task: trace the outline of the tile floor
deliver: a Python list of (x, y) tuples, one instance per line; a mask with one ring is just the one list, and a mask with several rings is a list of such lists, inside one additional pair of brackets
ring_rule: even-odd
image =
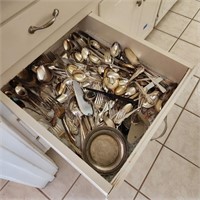
[[(176, 199), (187, 200), (196, 200), (200, 199), (200, 109), (200, 68), (199, 68), (185, 90), (168, 115), (168, 129), (164, 137), (156, 141), (150, 142), (120, 188), (111, 192), (109, 199), (118, 200), (146, 200), (150, 199), (155, 200), (172, 200)], [(147, 38), (148, 41), (173, 54), (188, 61), (194, 65), (200, 62), (200, 0), (179, 0)], [(0, 179), (0, 199), (4, 200), (17, 199), (28, 199), (40, 200), (44, 199), (59, 200), (63, 199), (68, 200), (86, 200), (104, 200), (103, 195), (96, 189), (82, 176), (60, 157), (53, 150), (48, 153), (55, 161), (60, 169), (55, 180), (48, 184), (46, 188), (42, 189), (33, 188)], [(162, 124), (155, 135), (162, 131), (163, 126)]]

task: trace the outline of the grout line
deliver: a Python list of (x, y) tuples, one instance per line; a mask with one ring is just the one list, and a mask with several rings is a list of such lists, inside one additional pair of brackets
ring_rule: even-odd
[(140, 191), (135, 195), (135, 196), (133, 200), (135, 200), (140, 193), (142, 195), (149, 200), (152, 200)]
[(126, 180), (123, 181), (126, 182), (126, 183), (137, 191), (140, 191), (138, 189)]
[[(181, 16), (189, 19), (193, 19), (193, 16), (192, 18), (184, 15), (176, 12), (177, 11), (170, 10), (170, 12), (174, 13)], [(196, 15), (196, 14), (195, 13), (195, 15)]]
[(194, 115), (199, 118), (200, 118), (200, 115), (197, 114), (192, 112), (193, 111), (187, 110), (189, 109), (183, 109), (186, 111)]
[(139, 193), (146, 197), (148, 200), (150, 200), (150, 198), (148, 197), (140, 191), (134, 186), (126, 180), (123, 181), (126, 183), (131, 187), (137, 191), (137, 192), (134, 197), (133, 200), (136, 198)]
[(177, 42), (177, 41), (180, 39), (175, 36), (171, 34), (159, 29), (155, 27), (154, 29), (161, 32), (166, 34), (174, 38), (176, 38), (175, 42), (173, 44), (169, 49), (169, 50), (166, 51), (170, 52), (171, 50)]
[[(198, 86), (198, 85), (200, 81), (200, 79), (198, 80), (197, 81), (197, 82), (193, 89), (192, 89), (191, 93), (188, 98), (186, 102), (185, 101), (184, 106), (179, 105), (179, 108), (180, 107), (186, 110), (187, 110), (186, 107), (191, 97)], [(174, 104), (178, 105), (177, 103)], [(192, 113), (191, 110), (190, 112)], [(179, 95), (179, 97), (180, 97), (180, 96)], [(196, 115), (196, 114), (195, 113), (195, 115)]]
[(160, 29), (156, 27), (153, 28), (156, 30), (164, 33), (177, 39), (178, 39), (177, 36), (175, 36), (171, 34)]
[(126, 183), (131, 187), (137, 191), (137, 192), (134, 197), (134, 199), (138, 196), (136, 195), (140, 193), (148, 199), (150, 200), (150, 198), (148, 197), (140, 191), (134, 186), (126, 180), (123, 181)]
[(156, 143), (157, 141), (160, 145), (161, 143), (161, 148), (158, 153), (150, 167), (147, 173), (140, 186), (136, 195), (137, 196), (139, 192), (144, 184), (144, 183), (146, 180), (148, 176), (151, 171), (151, 170), (153, 167), (160, 154), (162, 150), (165, 146), (164, 145), (171, 134), (171, 133), (179, 119), (184, 109), (182, 109), (174, 124), (171, 128), (170, 133), (169, 131), (168, 135), (163, 144), (160, 142), (156, 140)]
[(200, 48), (200, 46), (191, 42), (188, 41), (181, 38), (178, 39), (181, 40), (196, 47)]
[[(189, 26), (193, 20), (194, 18), (196, 16), (200, 9), (198, 9), (198, 10), (193, 17), (193, 18), (189, 18), (190, 20), (190, 21), (182, 32), (179, 36), (178, 38), (169, 50), (169, 53), (180, 38), (181, 41), (181, 37), (185, 31)], [(186, 41), (184, 42), (189, 42), (187, 43), (192, 44), (190, 42)], [(197, 45), (191, 44), (195, 46)], [(180, 15), (179, 13), (178, 15)], [(187, 16), (186, 18), (188, 18)], [(197, 47), (199, 47), (198, 45)], [(181, 14), (181, 16), (182, 16), (182, 15)], [(185, 17), (185, 16), (184, 15), (184, 17)], [(184, 40), (183, 39), (183, 41), (184, 41)]]
[(177, 39), (168, 51), (170, 52), (175, 45), (178, 41), (184, 32), (188, 27), (191, 23), (193, 21), (191, 20), (184, 29)]
[(153, 28), (155, 29), (171, 36), (175, 38), (177, 38), (173, 45), (172, 45), (168, 51), (169, 53), (175, 45), (179, 39), (190, 44), (195, 46), (199, 48), (200, 48), (200, 46), (197, 45), (185, 40), (180, 38), (183, 34), (184, 32), (188, 27), (194, 19), (194, 18), (197, 14), (200, 10), (199, 8), (198, 10), (193, 17), (193, 18), (190, 18), (186, 16), (180, 14), (170, 10), (170, 12), (176, 13), (176, 14), (187, 18), (191, 20), (190, 21), (184, 29), (179, 36), (180, 37), (177, 37), (171, 34), (159, 29), (155, 27)]
[(4, 189), (9, 182), (8, 180), (2, 187), (0, 190), (1, 191)]
[[(165, 145), (166, 142), (178, 121), (183, 112), (185, 108), (185, 107), (194, 91), (198, 84), (200, 82), (198, 81), (195, 87), (190, 95), (190, 96), (185, 104), (183, 108), (180, 106), (178, 106), (182, 108), (182, 109), (180, 113), (170, 131), (168, 134), (168, 135), (163, 144), (160, 142), (156, 140), (156, 141), (162, 145), (161, 148), (158, 153), (150, 167), (148, 171), (139, 188), (138, 190), (137, 188), (137, 192), (134, 198), (135, 199), (137, 197), (139, 193), (141, 193), (140, 191), (153, 167), (161, 152), (164, 147), (167, 148), (178, 155), (192, 164), (197, 167), (200, 168), (200, 167), (190, 161), (176, 152), (166, 146)], [(157, 29), (159, 28), (154, 27), (154, 29), (155, 29), (162, 32), (167, 34), (173, 37), (177, 38), (176, 40), (172, 46), (168, 51), (170, 52), (174, 46), (180, 38), (181, 36), (191, 23), (194, 18), (197, 14), (200, 9), (196, 12), (196, 13), (193, 18), (191, 18), (183, 16), (190, 19), (190, 21), (179, 36), (178, 38), (173, 35), (164, 31)], [(175, 13), (182, 16), (184, 15), (179, 14), (175, 12), (173, 13)], [(186, 41), (184, 42), (188, 42), (188, 43), (190, 42)], [(170, 11), (172, 12), (174, 11)], [(194, 45), (193, 43), (192, 45)]]
[(181, 108), (185, 111), (189, 112), (189, 113), (194, 115), (199, 118), (200, 118), (200, 115), (197, 114), (185, 108), (184, 108), (181, 106), (175, 103), (175, 105)]
[(51, 198), (46, 195), (40, 188), (36, 188), (41, 194), (42, 192), (43, 197), (44, 196), (49, 200), (51, 200)]
[(62, 200), (65, 198), (75, 184), (78, 180), (80, 178), (81, 174), (79, 174), (79, 175), (71, 186), (66, 193), (62, 198)]
[(199, 77), (196, 75), (193, 76), (199, 79), (200, 79), (200, 77)]
[[(164, 144), (163, 145), (164, 147), (176, 154), (182, 158), (187, 161), (191, 164), (198, 168), (200, 168), (200, 166), (199, 166), (188, 159), (174, 150)], [(157, 141), (158, 143), (163, 144), (161, 142)]]
[(155, 141), (159, 143), (160, 145), (161, 143), (161, 147), (158, 153), (150, 167), (147, 173), (140, 186), (139, 189), (138, 189), (135, 197), (137, 196), (141, 189), (144, 184), (144, 183), (146, 180), (148, 176), (151, 171), (151, 170), (153, 167), (161, 152), (164, 147), (165, 142), (166, 142), (170, 135), (172, 131), (179, 119), (184, 109), (182, 109), (174, 124), (171, 128), (170, 133), (169, 131), (168, 135), (163, 144), (156, 140)]
[[(153, 167), (156, 161), (162, 150), (164, 146), (162, 145), (158, 153), (150, 167), (147, 173), (140, 186), (137, 192), (135, 197), (136, 197), (144, 184), (144, 183), (146, 180), (148, 176), (151, 171), (151, 170)], [(135, 200), (135, 198), (133, 199)]]

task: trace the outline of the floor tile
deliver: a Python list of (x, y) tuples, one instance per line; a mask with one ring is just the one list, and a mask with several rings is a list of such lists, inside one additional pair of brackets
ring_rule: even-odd
[(138, 193), (137, 198), (136, 196), (135, 200), (148, 200), (148, 198), (147, 198), (143, 195), (140, 193)]
[(177, 199), (186, 200), (192, 199), (195, 200), (199, 199), (200, 195), (200, 172), (199, 168), (198, 168), (176, 154), (169, 150), (165, 148), (163, 148), (161, 153), (144, 183), (141, 189), (141, 192), (148, 196), (150, 199), (157, 200), (165, 199), (168, 200), (173, 200)]
[(156, 27), (156, 28), (172, 35), (178, 38), (189, 23), (190, 21), (191, 20), (183, 16), (176, 14), (172, 12), (168, 12), (165, 16), (159, 23)]
[(178, 101), (176, 102), (179, 106), (184, 107), (187, 101), (196, 85), (199, 79), (193, 76), (190, 81), (189, 83), (182, 93), (178, 99)]
[(0, 179), (0, 191), (8, 181), (3, 179)]
[(187, 111), (183, 111), (178, 121), (170, 135), (165, 145), (181, 155), (194, 163), (200, 167), (200, 155), (199, 157), (200, 149), (200, 131), (199, 133), (200, 127), (200, 118), (194, 115)]
[(35, 188), (31, 187), (16, 183), (13, 182), (9, 182), (3, 189), (0, 193), (0, 199), (5, 200), (39, 200), (47, 200), (47, 199), (40, 191)]
[(105, 196), (98, 190), (89, 182), (82, 176), (81, 175), (74, 185), (67, 195), (65, 196), (64, 200), (104, 200), (105, 198)]
[(179, 0), (172, 8), (171, 10), (177, 13), (185, 16), (191, 18), (193, 18), (197, 12), (200, 7), (200, 2), (192, 0), (193, 1), (185, 0)]
[(53, 159), (56, 164), (58, 165), (59, 169), (58, 174), (57, 172), (56, 177), (53, 182), (50, 183), (43, 189), (42, 190), (47, 196), (51, 198), (51, 200), (55, 199), (56, 200), (62, 199), (62, 198), (70, 188), (77, 178), (78, 178), (79, 174), (76, 170), (72, 167), (53, 150), (52, 149), (48, 152), (48, 156)]
[(122, 185), (119, 186), (119, 188), (113, 189), (110, 194), (108, 198), (110, 200), (133, 200), (133, 199), (135, 196), (137, 192), (135, 189), (125, 182), (123, 182)]
[[(158, 140), (159, 142), (164, 143), (171, 130), (180, 114), (182, 110), (179, 106), (175, 105), (174, 105), (170, 111), (167, 116), (167, 130), (164, 135), (160, 138)], [(165, 123), (163, 122), (157, 130), (153, 137), (154, 138), (158, 137), (163, 131), (165, 127)]]
[(177, 42), (170, 51), (170, 52), (183, 59), (184, 60), (185, 60), (193, 65), (197, 65), (198, 62), (199, 64), (200, 58), (200, 48), (197, 47), (184, 41), (180, 40), (177, 41)]
[(176, 38), (165, 33), (161, 31), (154, 29), (146, 39), (148, 41), (165, 50), (168, 51), (172, 46), (177, 39), (178, 38)]
[(199, 104), (200, 100), (200, 82), (195, 89), (193, 93), (186, 106), (186, 109), (198, 115), (199, 117), (200, 115), (200, 102)]
[(194, 18), (194, 20), (198, 21), (199, 23), (200, 21), (200, 9), (197, 14)]
[(138, 190), (141, 185), (152, 164), (154, 160), (158, 154), (159, 150), (161, 149), (161, 145), (155, 141), (151, 141), (153, 142), (149, 142), (149, 143), (142, 154), (141, 155), (135, 164), (132, 169), (127, 176), (126, 181), (132, 185), (136, 188), (137, 188)]
[(187, 28), (183, 33), (180, 38), (191, 43), (195, 45), (198, 45), (200, 48), (200, 22), (194, 21), (192, 21)]

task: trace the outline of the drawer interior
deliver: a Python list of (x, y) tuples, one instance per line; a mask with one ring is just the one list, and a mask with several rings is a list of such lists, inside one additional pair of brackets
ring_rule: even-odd
[[(127, 160), (134, 158), (136, 148), (145, 134), (149, 133), (151, 127), (162, 113), (165, 107), (169, 105), (168, 100), (174, 96), (180, 83), (183, 81), (189, 70), (188, 67), (178, 62), (155, 49), (143, 41), (136, 40), (123, 34), (98, 20), (93, 17), (87, 16), (71, 30), (67, 33), (35, 60), (21, 72), (0, 89), (37, 121), (47, 130), (74, 152), (75, 160), (82, 159), (98, 172), (103, 178), (112, 183), (124, 168), (128, 164)], [(64, 42), (71, 37), (74, 32), (79, 34), (72, 36), (75, 38), (80, 36), (85, 39), (87, 35), (92, 36), (86, 42), (93, 40), (97, 41), (108, 50), (114, 42), (118, 42), (123, 50), (127, 47), (133, 51), (137, 57), (136, 61), (138, 64), (130, 64), (130, 60), (127, 53), (119, 68), (115, 69), (115, 65), (102, 63), (100, 64), (95, 59), (102, 58), (102, 52), (95, 54), (97, 57), (93, 60), (77, 61), (80, 57), (79, 53), (75, 58), (75, 52), (80, 52), (83, 47), (79, 50), (68, 52), (69, 44), (64, 47)], [(107, 84), (105, 88), (102, 87), (104, 81), (106, 68), (111, 70), (109, 74), (110, 80), (113, 85), (118, 76), (120, 70), (123, 81), (130, 78), (140, 66), (143, 71), (129, 84), (133, 86), (139, 94), (134, 96), (134, 92), (129, 96), (119, 93)], [(81, 87), (81, 90), (84, 94), (84, 102), (92, 106), (93, 110), (90, 116), (80, 114), (80, 110), (73, 110), (73, 114), (68, 112), (76, 101), (75, 107), (80, 106), (82, 100), (78, 100), (80, 92), (73, 91), (75, 87), (75, 83), (69, 81), (74, 78)], [(155, 112), (155, 107), (156, 103), (152, 106), (147, 105), (144, 109), (144, 114), (137, 115), (141, 109), (138, 107), (140, 99), (140, 95), (145, 99), (149, 93), (155, 90), (160, 92), (153, 96), (159, 100), (165, 97), (164, 101), (160, 101), (162, 105)], [(96, 99), (97, 95), (103, 97), (97, 116), (95, 112), (94, 103), (93, 94)], [(96, 128), (96, 119), (104, 107), (106, 111), (101, 118), (101, 122), (98, 122), (98, 128)], [(60, 98), (58, 103), (58, 96), (65, 93), (61, 87), (61, 82), (65, 84), (63, 85), (67, 95), (63, 96), (64, 100)], [(165, 95), (166, 91), (161, 92), (159, 86), (167, 90), (168, 86), (173, 86), (169, 90), (169, 96)], [(100, 78), (101, 87), (92, 87), (93, 83)], [(119, 95), (109, 97), (98, 91), (102, 91), (110, 94)], [(121, 112), (117, 119), (115, 118), (120, 109), (125, 109), (125, 114)], [(131, 130), (135, 135), (127, 141)], [(133, 123), (140, 126), (131, 129)], [(91, 54), (99, 51), (96, 49), (92, 49)], [(90, 76), (90, 81), (85, 80), (85, 76)], [(73, 54), (73, 62), (68, 59)], [(105, 65), (97, 71), (99, 65)], [(132, 112), (127, 118), (123, 116)], [(74, 70), (78, 70), (77, 73), (72, 74)], [(41, 70), (41, 74), (38, 72), (41, 65)], [(31, 96), (26, 96), (26, 91)], [(70, 88), (65, 86), (69, 83)], [(117, 105), (114, 109), (112, 104)], [(118, 57), (117, 62), (122, 58)], [(85, 88), (92, 88), (92, 91)], [(116, 119), (114, 126), (113, 123), (114, 119)], [(88, 75), (88, 71), (93, 72)], [(42, 95), (40, 89), (43, 88)], [(64, 108), (65, 115), (62, 114)], [(80, 126), (84, 122), (84, 127)], [(108, 151), (111, 155), (106, 155)], [(148, 73), (145, 76), (144, 71)], [(67, 68), (71, 64), (71, 68)], [(86, 100), (86, 92), (88, 95)], [(106, 108), (105, 104), (110, 108)], [(72, 142), (75, 138), (76, 142)], [(94, 73), (99, 73), (98, 76)], [(68, 70), (67, 74), (64, 72)], [(63, 119), (65, 119), (63, 126)], [(72, 135), (72, 128), (74, 132)], [(79, 133), (82, 131), (86, 133)], [(117, 98), (121, 99), (116, 101)]]

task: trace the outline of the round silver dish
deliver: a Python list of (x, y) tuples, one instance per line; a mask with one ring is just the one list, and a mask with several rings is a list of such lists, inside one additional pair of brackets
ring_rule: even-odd
[(123, 136), (121, 132), (114, 128), (106, 126), (101, 126), (103, 127), (98, 127), (92, 130), (87, 136), (84, 143), (83, 154), (83, 159), (92, 167), (98, 172), (103, 175), (108, 175), (117, 172), (124, 163), (127, 157), (127, 146), (126, 141)]

